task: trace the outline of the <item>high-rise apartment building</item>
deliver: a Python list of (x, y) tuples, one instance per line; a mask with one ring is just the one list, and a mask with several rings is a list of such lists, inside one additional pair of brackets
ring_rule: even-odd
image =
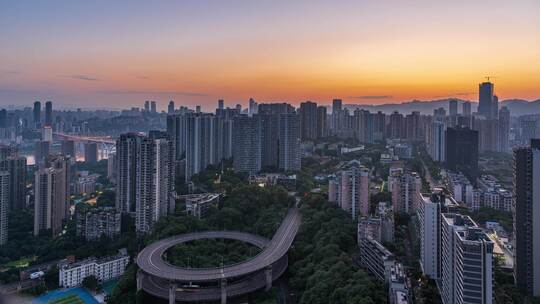
[(374, 113), (374, 119), (373, 117), (374, 124), (373, 131), (374, 129), (373, 137), (374, 141), (381, 141), (385, 138), (386, 130), (386, 114), (380, 111), (376, 112), (378, 113)]
[(187, 139), (186, 130), (186, 123), (187, 119), (185, 114), (176, 114), (172, 115), (167, 115), (167, 132), (171, 138), (173, 142), (174, 152), (175, 156), (175, 160), (180, 160), (185, 157), (186, 143), (186, 137)]
[(117, 160), (116, 153), (111, 153), (108, 155), (107, 164), (107, 178), (114, 184), (116, 184), (117, 168), (118, 163)]
[(223, 99), (219, 99), (218, 102), (218, 108), (216, 109), (220, 110), (224, 110), (224, 101)]
[(261, 170), (262, 160), (262, 147), (261, 143), (262, 139), (262, 128), (260, 116), (258, 115), (249, 116), (245, 115), (238, 115), (234, 120), (233, 128), (234, 132), (233, 143), (234, 141), (233, 160), (234, 168), (235, 172), (246, 172), (250, 174), (255, 174)]
[(248, 114), (250, 115), (257, 114), (258, 112), (258, 103), (252, 98), (249, 99), (248, 108)]
[(148, 100), (146, 100), (144, 104), (144, 108), (145, 112), (150, 112), (150, 101)]
[(327, 128), (328, 130), (327, 121), (327, 108), (323, 106), (318, 106), (317, 109), (317, 138), (323, 138), (327, 136)]
[(447, 128), (445, 137), (446, 141), (445, 146), (446, 164), (451, 170), (460, 171), (467, 173), (474, 178), (477, 174), (478, 168), (478, 148), (479, 142), (478, 135), (478, 131), (472, 130), (468, 128), (456, 127), (456, 128)]
[(76, 229), (77, 235), (82, 236), (87, 240), (96, 240), (103, 236), (110, 238), (113, 238), (121, 234), (121, 213), (113, 207), (101, 207), (99, 208), (91, 208), (87, 210), (79, 210), (76, 214)]
[(217, 136), (216, 129), (217, 125), (213, 115), (205, 113), (188, 113), (186, 117), (186, 169), (185, 173), (186, 183), (190, 180), (192, 176), (206, 169), (209, 165), (216, 164), (221, 160), (216, 158), (217, 148)]
[(369, 200), (370, 196), (369, 191), (369, 169), (363, 166), (357, 161), (350, 161), (345, 168), (335, 174), (335, 178), (329, 181), (329, 201), (337, 203), (338, 206), (350, 214), (353, 220), (357, 219), (360, 216), (369, 216)]
[(26, 204), (26, 178), (27, 174), (26, 169), (27, 161), (25, 157), (21, 157), (16, 154), (0, 160), (0, 171), (4, 171), (9, 173), (9, 189), (8, 206), (9, 210), (21, 209), (25, 208)]
[(396, 111), (393, 112), (393, 113), (389, 115), (389, 123), (387, 127), (388, 129), (387, 134), (389, 138), (396, 139), (400, 139), (405, 138), (406, 134), (406, 131), (405, 120), (402, 114)]
[(37, 141), (35, 145), (35, 151), (34, 156), (35, 154), (35, 164), (39, 164), (45, 160), (50, 154), (51, 150), (51, 142), (49, 141)]
[(97, 163), (98, 161), (98, 147), (97, 143), (89, 142), (88, 142), (84, 144), (84, 148), (85, 162), (90, 163)]
[(478, 113), (488, 119), (492, 119), (497, 118), (498, 110), (498, 98), (494, 94), (494, 84), (490, 82), (484, 82), (479, 85), (479, 100)]
[(470, 217), (453, 213), (444, 213), (441, 217), (441, 278), (439, 287), (443, 304), (472, 303), (493, 304), (493, 252), (494, 244), (488, 236), (474, 222)]
[(510, 126), (510, 113), (509, 109), (504, 105), (499, 111), (498, 128), (498, 137), (499, 135), (498, 144), (498, 152), (509, 152), (510, 150), (509, 140)]
[(446, 124), (443, 116), (434, 116), (433, 121), (431, 125), (431, 134), (429, 144), (429, 149), (428, 151), (434, 161), (440, 162), (444, 162), (446, 157), (445, 153), (446, 133)]
[(33, 116), (34, 126), (37, 130), (38, 129), (41, 127), (41, 102), (39, 101), (35, 101), (34, 103), (33, 112)]
[(9, 203), (10, 189), (10, 176), (9, 172), (0, 170), (0, 246), (6, 244), (8, 240), (8, 216), (10, 201)]
[(317, 108), (317, 104), (311, 101), (307, 101), (300, 104), (299, 114), (300, 118), (301, 138), (302, 141), (313, 140), (317, 138), (317, 127), (318, 119)]
[(401, 170), (394, 170), (389, 174), (388, 181), (388, 189), (391, 194), (393, 210), (397, 213), (410, 213), (414, 212), (415, 202), (419, 199), (422, 185), (420, 176), (415, 172), (408, 173)]
[(300, 137), (300, 123), (297, 114), (281, 114), (279, 117), (279, 168), (285, 171), (299, 171), (301, 166)]
[(514, 149), (514, 206), (513, 210), (514, 234), (514, 274), (516, 285), (528, 295), (540, 297), (540, 139), (532, 139), (529, 147), (522, 147)]
[(174, 209), (174, 201), (171, 195), (173, 190), (174, 180), (173, 168), (172, 164), (173, 158), (173, 150), (172, 143), (163, 131), (154, 133), (150, 132), (150, 136), (142, 138), (137, 147), (136, 178), (136, 213), (135, 222), (137, 233), (146, 233), (150, 232), (154, 224), (160, 217), (165, 216)]
[(74, 159), (76, 158), (76, 154), (75, 141), (71, 140), (62, 140), (61, 143), (61, 154), (67, 156), (68, 156)]
[(424, 137), (423, 130), (421, 122), (421, 117), (420, 112), (416, 111), (414, 111), (410, 114), (406, 115), (405, 120), (405, 137), (408, 141), (413, 142), (417, 142), (421, 141)]
[(471, 103), (467, 101), (464, 101), (462, 105), (462, 111), (464, 116), (470, 116), (472, 114)]
[(499, 142), (498, 144), (499, 137), (498, 133), (499, 129), (499, 123), (498, 119), (487, 119), (482, 116), (475, 116), (473, 123), (473, 129), (478, 131), (479, 135), (479, 152), (492, 151), (497, 152), (499, 148)]
[(169, 100), (167, 111), (168, 114), (173, 114), (175, 111), (175, 104), (173, 100), (171, 100), (170, 102)]
[(441, 253), (440, 238), (441, 212), (445, 200), (444, 195), (438, 194), (432, 194), (431, 197), (426, 197), (422, 195), (418, 201), (418, 207), (416, 211), (417, 212), (419, 227), (418, 227), (420, 243), (420, 262), (423, 273), (427, 276), (433, 279), (439, 279), (441, 271), (439, 258)]
[(52, 112), (53, 110), (53, 106), (51, 101), (47, 101), (45, 104), (45, 126), (52, 127), (53, 120), (53, 116)]
[(151, 101), (151, 113), (157, 113), (157, 110), (156, 101)]
[(362, 143), (373, 143), (374, 140), (373, 135), (374, 123), (373, 114), (366, 110), (358, 109), (354, 111), (354, 128), (356, 135), (357, 139)]
[(449, 115), (452, 116), (456, 116), (458, 113), (458, 101), (455, 99), (450, 99), (449, 102)]
[(126, 134), (121, 134), (116, 143), (116, 158), (117, 162), (116, 169), (117, 171), (116, 176), (117, 180), (116, 187), (116, 208), (120, 211), (126, 213), (135, 213), (136, 200), (137, 164), (139, 158), (138, 153), (138, 147), (144, 137), (140, 134), (136, 133), (128, 133)]
[(70, 175), (70, 162), (69, 158), (59, 156), (52, 158), (48, 158), (42, 168), (35, 172), (34, 191), (35, 195), (34, 208), (34, 236), (44, 231), (49, 231), (55, 236), (62, 232), (63, 226), (69, 215)]

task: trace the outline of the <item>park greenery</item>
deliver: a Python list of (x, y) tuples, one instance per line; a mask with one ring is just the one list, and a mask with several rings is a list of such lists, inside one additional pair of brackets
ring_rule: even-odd
[[(8, 236), (9, 238), (8, 243), (0, 248), (0, 262), (7, 271), (0, 272), (0, 282), (5, 283), (11, 283), (19, 280), (19, 273), (20, 269), (14, 261), (20, 261), (24, 259), (25, 263), (20, 265), (26, 266), (30, 266), (57, 261), (64, 258), (69, 255), (73, 255), (78, 259), (83, 259), (90, 256), (100, 257), (115, 254), (119, 248), (127, 248), (132, 255), (136, 253), (138, 246), (137, 238), (135, 234), (133, 219), (127, 217), (123, 219), (122, 235), (115, 239), (110, 239), (104, 236), (95, 241), (86, 241), (84, 237), (76, 235), (76, 225), (75, 220), (68, 221), (65, 231), (66, 232), (54, 238), (50, 233), (45, 232), (37, 236), (33, 235), (33, 215), (31, 211), (27, 210), (15, 210), (10, 212), (10, 222)], [(92, 208), (84, 204), (79, 204), (78, 208)], [(46, 286), (53, 288), (55, 286)]]
[[(222, 200), (219, 208), (212, 209), (207, 217), (200, 219), (182, 214), (170, 215), (159, 220), (155, 225), (152, 233), (144, 238), (144, 244), (149, 244), (153, 241), (180, 234), (199, 231), (226, 230), (242, 231), (259, 235), (270, 239), (278, 228), (288, 209), (294, 205), (294, 200), (282, 187), (273, 187), (265, 188), (254, 185), (248, 185), (240, 182), (227, 190), (227, 194)], [(108, 303), (136, 303), (137, 299), (149, 297), (143, 293), (139, 293), (136, 297), (136, 265), (131, 264), (113, 291)], [(176, 248), (173, 248), (172, 263), (186, 263), (186, 254), (190, 255), (190, 265), (199, 259), (203, 268), (206, 264), (214, 265), (210, 260), (214, 258), (209, 241), (196, 242), (197, 246), (188, 249), (184, 248), (176, 252)], [(249, 246), (244, 245), (244, 249), (234, 248), (224, 259), (224, 263), (233, 263), (241, 258), (247, 258), (255, 253), (254, 251), (249, 254)], [(214, 251), (218, 252), (227, 250), (229, 245), (225, 245), (217, 243)], [(217, 260), (221, 265), (221, 256)]]
[(85, 277), (82, 282), (82, 286), (92, 291), (96, 291), (97, 290), (99, 286), (99, 282), (98, 280), (94, 275), (90, 275), (90, 276)]
[(357, 248), (356, 243), (356, 227), (345, 212), (335, 206), (319, 195), (309, 195), (301, 201), (302, 224), (290, 254), (290, 281), (292, 289), (297, 292), (298, 304), (335, 304), (339, 303), (348, 304), (386, 303), (386, 294), (384, 288), (354, 263), (353, 257)]
[(192, 268), (199, 268), (220, 267), (229, 265), (239, 263), (257, 255), (261, 250), (257, 247), (237, 240), (217, 239), (203, 239), (176, 245), (166, 252), (167, 260), (170, 264), (181, 267)]

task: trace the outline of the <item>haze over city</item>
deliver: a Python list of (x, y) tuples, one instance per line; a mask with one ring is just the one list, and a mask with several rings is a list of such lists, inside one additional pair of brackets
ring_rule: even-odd
[(497, 94), (501, 100), (515, 98), (532, 100), (540, 98), (540, 19), (540, 2), (532, 0), (520, 1), (200, 1), (55, 1), (42, 2), (16, 1), (0, 3), (0, 104), (22, 106), (34, 100), (53, 100), (58, 107), (98, 107), (123, 108), (149, 99), (158, 101), (158, 109), (163, 110), (170, 99), (189, 106), (200, 104), (207, 110), (213, 109), (217, 98), (223, 98), (228, 103), (245, 105), (250, 97), (263, 101), (285, 101), (296, 104), (309, 99), (327, 105), (334, 98), (342, 98), (345, 103), (370, 104), (394, 103), (416, 99), (428, 100), (452, 97), (477, 101), (477, 84), (487, 76), (497, 83)]
[(540, 304), (540, 1), (508, 1), (497, 0), (265, 1), (156, 0), (108, 1), (0, 1), (0, 304), (180, 304)]

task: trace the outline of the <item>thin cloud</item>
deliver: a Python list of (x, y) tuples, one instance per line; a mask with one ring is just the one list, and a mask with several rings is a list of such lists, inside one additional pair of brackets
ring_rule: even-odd
[(119, 94), (140, 95), (180, 95), (184, 96), (201, 97), (210, 96), (206, 93), (201, 92), (179, 91), (139, 91), (129, 90), (123, 91), (114, 90), (110, 91), (100, 91), (97, 93), (108, 94)]
[(349, 98), (362, 99), (386, 99), (394, 97), (391, 95), (364, 95), (362, 96), (349, 96)]
[(86, 75), (68, 75), (63, 77), (71, 78), (79, 80), (92, 81), (100, 81), (100, 79)]
[(146, 80), (150, 78), (147, 76), (139, 76), (135, 78), (140, 79)]
[(443, 98), (459, 96), (467, 96), (475, 94), (474, 92), (457, 92), (455, 93), (450, 93), (446, 95), (442, 95), (434, 96), (434, 98)]

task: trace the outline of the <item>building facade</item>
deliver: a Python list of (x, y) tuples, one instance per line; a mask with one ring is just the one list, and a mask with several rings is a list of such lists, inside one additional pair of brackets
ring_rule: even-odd
[(120, 249), (117, 255), (98, 259), (93, 257), (77, 262), (70, 263), (66, 259), (59, 264), (59, 285), (65, 288), (69, 288), (81, 286), (83, 281), (86, 277), (93, 276), (100, 282), (108, 281), (119, 277), (123, 274), (130, 259), (126, 249)]
[(514, 150), (514, 206), (513, 210), (514, 230), (514, 275), (517, 286), (528, 295), (540, 297), (540, 139), (532, 139), (529, 147), (522, 147)]

